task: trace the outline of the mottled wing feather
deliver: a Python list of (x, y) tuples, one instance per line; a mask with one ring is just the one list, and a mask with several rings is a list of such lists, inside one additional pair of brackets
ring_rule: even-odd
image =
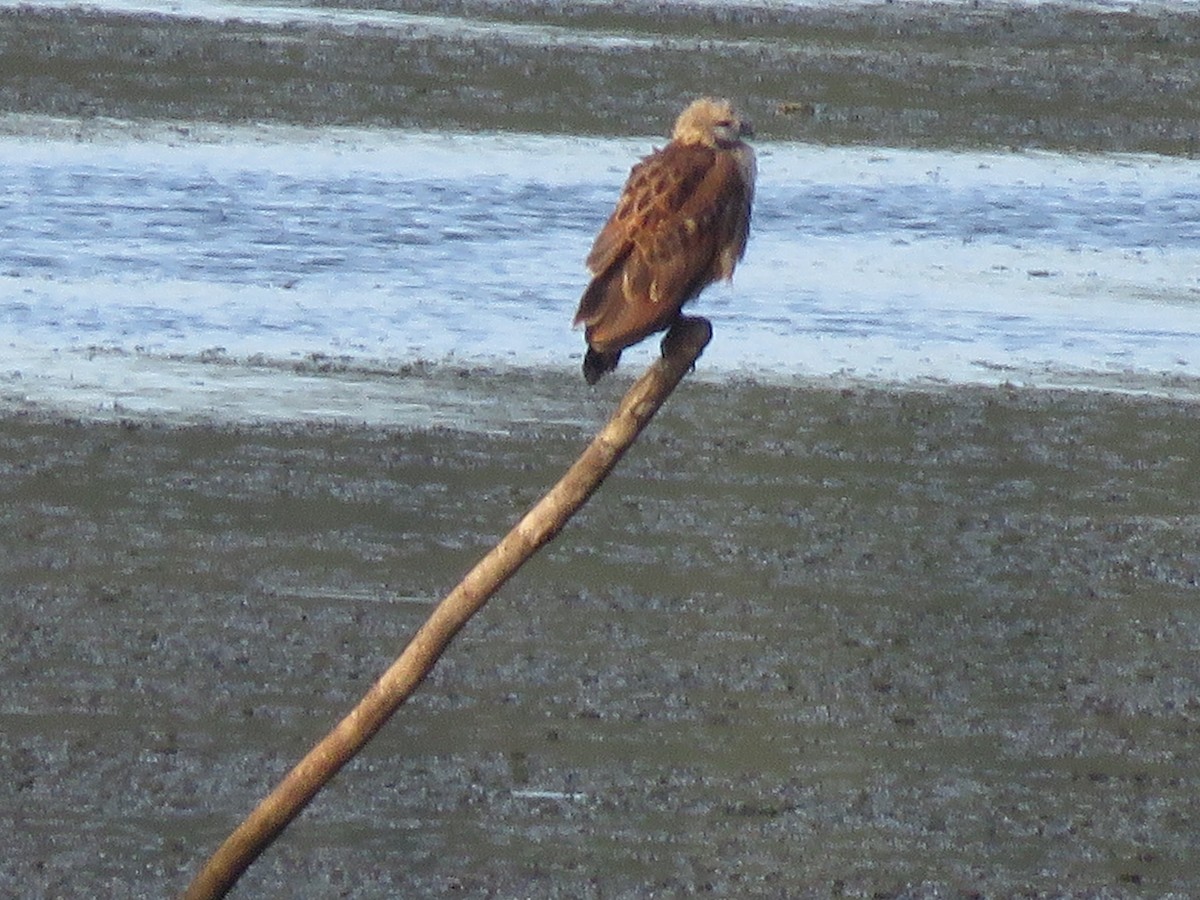
[(669, 145), (645, 158), (633, 168), (612, 215), (597, 237), (587, 260), (588, 269), (597, 274), (606, 269), (627, 249), (632, 236), (653, 233), (662, 221), (674, 215), (685, 202), (711, 161), (712, 150)]
[(680, 305), (694, 298), (710, 282), (731, 276), (735, 264), (744, 251), (749, 209), (746, 187), (730, 154), (715, 154), (704, 175), (674, 215), (662, 221), (650, 240), (644, 244), (644, 254), (652, 281), (648, 295), (652, 301)]
[[(732, 155), (701, 146), (672, 144), (651, 155), (635, 166), (613, 213), (596, 240), (586, 263), (596, 276), (581, 302), (575, 322), (592, 324), (606, 315), (605, 306), (617, 302), (663, 305), (660, 316), (670, 316), (714, 279), (728, 278), (747, 240), (750, 196)], [(619, 274), (622, 288), (619, 294), (608, 286)]]
[[(647, 157), (634, 166), (612, 214), (598, 235), (587, 259), (588, 268), (598, 277), (627, 259), (635, 248), (646, 254), (667, 222), (678, 213), (703, 176), (712, 157), (712, 150), (670, 144)], [(601, 292), (586, 293), (576, 317), (576, 323), (589, 322), (599, 311), (595, 307), (604, 296)]]

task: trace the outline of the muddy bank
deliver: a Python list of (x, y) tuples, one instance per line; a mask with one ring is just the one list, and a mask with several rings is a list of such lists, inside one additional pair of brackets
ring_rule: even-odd
[(529, 2), (406, 4), (403, 12), (357, 3), (297, 7), (284, 13), (271, 5), (239, 5), (229, 19), (27, 8), (0, 10), (0, 110), (61, 116), (210, 121), (533, 131), (545, 133), (661, 134), (685, 98), (701, 91), (737, 97), (766, 138), (929, 147), (1018, 147), (1195, 154), (1200, 125), (1200, 15), (1154, 6), (1139, 13), (1042, 4), (924, 4), (834, 5), (830, 8), (622, 4), (618, 7)]
[[(1083, 895), (1110, 897), (1200, 893), (1197, 835), (1200, 716), (1200, 472), (1194, 447), (1196, 405), (1111, 395), (967, 389), (939, 392), (809, 389), (687, 383), (582, 515), (467, 628), (426, 687), (243, 880), (242, 896), (424, 896), (454, 889), (470, 896), (646, 896), (652, 892), (782, 896)], [(87, 424), (17, 416), (0, 421), (1, 774), (11, 800), (0, 807), (0, 887), (19, 896), (171, 895), (276, 778), (362, 693), (437, 599), (571, 461), (588, 436), (578, 424), (522, 422), (509, 431)], [(546, 375), (598, 420), (608, 398)], [(524, 387), (498, 378), (498, 395)]]

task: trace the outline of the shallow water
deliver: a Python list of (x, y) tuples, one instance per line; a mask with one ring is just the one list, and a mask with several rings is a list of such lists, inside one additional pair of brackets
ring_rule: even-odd
[(710, 289), (697, 306), (717, 327), (700, 365), (584, 512), (471, 623), (418, 694), (244, 878), (242, 896), (1184, 896), (1198, 896), (1200, 500), (1195, 437), (1200, 337), (1200, 190), (1195, 169), (1196, 23), (1175, 4), (954, 4), (805, 4), (605, 5), (408, 3), (405, 20), (372, 4), (176, 3), (126, 17), (138, 4), (0, 3), (0, 615), (0, 784), (0, 894), (19, 896), (172, 896), (249, 809), (394, 658), (427, 611), (563, 470), (655, 347), (639, 348), (595, 391), (577, 373), (582, 337), (567, 327), (584, 279), (581, 262), (628, 169), (696, 85), (742, 98), (758, 120), (762, 183), (750, 251), (732, 287)]
[[(578, 365), (583, 339), (568, 326), (585, 277), (581, 262), (630, 165), (651, 143), (525, 136), (263, 131), (166, 140), (105, 136), (85, 141), (0, 138), (5, 183), (0, 198), (0, 317), (6, 360), (0, 384), (8, 407), (61, 409), (86, 415), (149, 412), (186, 418), (240, 418), (247, 386), (261, 380), (287, 394), (292, 364), (332, 362), (343, 368), (393, 370), (421, 362), (563, 368)], [(1190, 163), (1157, 158), (955, 153), (765, 144), (751, 247), (732, 287), (714, 286), (694, 307), (713, 320), (717, 336), (701, 365), (706, 378), (736, 373), (760, 377), (1118, 386), (1187, 394), (1200, 371), (1200, 175)], [(336, 379), (327, 379), (313, 406), (255, 404), (254, 416), (326, 418), (338, 404)], [(357, 376), (344, 384), (346, 413), (375, 421), (381, 414), (359, 397)], [(630, 368), (656, 351), (648, 348), (626, 354)]]

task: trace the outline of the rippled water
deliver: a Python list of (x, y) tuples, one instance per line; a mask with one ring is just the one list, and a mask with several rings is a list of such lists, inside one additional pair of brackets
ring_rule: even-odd
[[(222, 415), (222, 372), (330, 356), (353, 367), (449, 360), (476, 365), (577, 366), (583, 339), (569, 323), (586, 275), (581, 263), (629, 168), (654, 141), (263, 129), (149, 139), (37, 140), (12, 136), (1, 141), (0, 316), (6, 359), (1, 385), (7, 403), (98, 410), (114, 407)], [(1183, 391), (1200, 373), (1200, 177), (1193, 163), (1156, 158), (917, 152), (760, 144), (761, 179), (750, 250), (732, 285), (712, 287), (694, 306), (717, 326), (700, 373), (911, 381), (1070, 383)], [(337, 403), (310, 410), (287, 408), (281, 416), (337, 414)], [(629, 370), (651, 357), (655, 344), (627, 355)], [(200, 377), (211, 389), (199, 395), (188, 384)], [(271, 417), (268, 400), (254, 414)]]

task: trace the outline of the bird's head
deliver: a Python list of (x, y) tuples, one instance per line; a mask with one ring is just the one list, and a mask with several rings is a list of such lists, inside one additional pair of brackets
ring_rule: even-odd
[(682, 143), (699, 144), (712, 147), (729, 146), (737, 143), (744, 137), (753, 136), (753, 130), (749, 122), (741, 118), (728, 100), (705, 97), (694, 101), (686, 107), (676, 120), (671, 138)]

